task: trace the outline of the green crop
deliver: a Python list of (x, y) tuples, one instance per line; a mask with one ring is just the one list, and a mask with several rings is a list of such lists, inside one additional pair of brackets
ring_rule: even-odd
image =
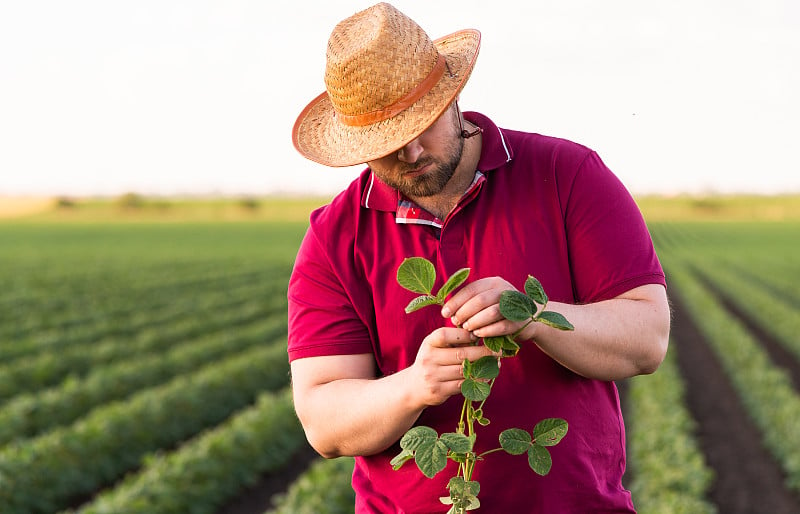
[[(480, 484), (472, 478), (476, 465), (492, 452), (504, 451), (512, 455), (526, 454), (530, 468), (536, 473), (543, 476), (549, 473), (553, 462), (547, 447), (557, 445), (568, 432), (568, 422), (560, 418), (548, 418), (537, 423), (531, 432), (517, 428), (509, 428), (499, 435), (499, 447), (478, 454), (474, 449), (477, 438), (476, 425), (485, 426), (491, 422), (483, 414), (484, 405), (499, 374), (501, 358), (515, 357), (521, 348), (515, 339), (529, 323), (539, 322), (560, 330), (575, 330), (564, 316), (553, 311), (546, 311), (548, 298), (540, 282), (530, 275), (524, 285), (524, 293), (512, 290), (502, 292), (498, 308), (507, 320), (526, 323), (512, 335), (484, 338), (484, 344), (494, 352), (496, 356), (485, 356), (473, 362), (464, 359), (461, 392), (464, 399), (460, 417), (455, 432), (439, 434), (429, 426), (414, 426), (400, 440), (401, 452), (390, 461), (395, 471), (412, 458), (422, 473), (430, 479), (445, 468), (448, 460), (458, 463), (457, 473), (448, 482), (449, 496), (439, 497), (441, 503), (452, 506), (447, 514), (459, 514), (481, 507), (478, 498)], [(443, 305), (447, 296), (463, 284), (469, 276), (470, 268), (460, 269), (448, 278), (442, 287), (434, 294), (433, 289), (437, 274), (432, 263), (420, 256), (404, 259), (397, 271), (397, 281), (403, 287), (420, 295), (412, 300), (404, 310), (408, 314), (429, 305)]]

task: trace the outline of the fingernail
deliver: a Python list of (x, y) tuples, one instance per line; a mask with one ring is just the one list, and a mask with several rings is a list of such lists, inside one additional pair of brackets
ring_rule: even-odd
[(456, 317), (455, 316), (451, 318), (451, 321), (454, 326), (459, 327), (461, 326), (461, 324), (460, 320)]
[(446, 318), (451, 316), (452, 313), (448, 307), (444, 307), (441, 312), (441, 315)]

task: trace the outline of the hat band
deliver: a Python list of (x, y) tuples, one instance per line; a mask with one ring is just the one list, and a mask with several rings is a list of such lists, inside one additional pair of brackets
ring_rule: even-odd
[(443, 75), (446, 67), (446, 59), (440, 52), (437, 61), (433, 68), (426, 78), (404, 96), (385, 108), (356, 115), (345, 115), (337, 112), (336, 116), (344, 125), (360, 127), (386, 120), (398, 114), (412, 105), (428, 92), (436, 85)]

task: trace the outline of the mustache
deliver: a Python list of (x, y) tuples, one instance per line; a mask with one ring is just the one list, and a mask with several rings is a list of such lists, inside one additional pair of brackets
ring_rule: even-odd
[(402, 174), (413, 171), (428, 165), (435, 162), (435, 159), (431, 157), (426, 157), (420, 159), (413, 163), (402, 163), (400, 170)]

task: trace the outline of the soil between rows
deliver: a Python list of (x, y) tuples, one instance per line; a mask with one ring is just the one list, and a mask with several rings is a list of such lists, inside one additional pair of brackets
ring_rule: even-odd
[(800, 499), (784, 486), (785, 476), (777, 463), (762, 444), (760, 431), (751, 420), (710, 346), (685, 311), (679, 297), (672, 294), (674, 318), (671, 332), (676, 349), (680, 372), (686, 383), (686, 396), (687, 406), (696, 422), (698, 441), (708, 463), (716, 475), (710, 491), (710, 500), (717, 506), (720, 513), (735, 514), (769, 513), (774, 514), (796, 514), (800, 512)]
[(287, 464), (278, 472), (264, 474), (256, 484), (244, 491), (238, 496), (219, 509), (216, 514), (263, 514), (272, 508), (272, 497), (276, 494), (285, 492), (293, 481), (319, 456), (309, 445), (303, 445)]

